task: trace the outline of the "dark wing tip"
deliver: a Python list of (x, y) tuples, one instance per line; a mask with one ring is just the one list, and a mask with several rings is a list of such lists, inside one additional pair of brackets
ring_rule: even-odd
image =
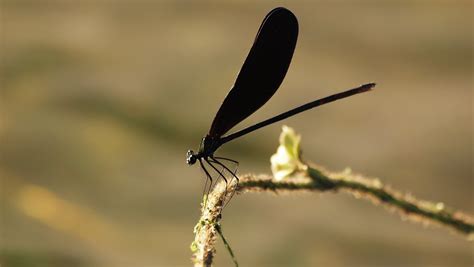
[(296, 16), (288, 9), (284, 7), (279, 7), (272, 9), (265, 17), (261, 26), (265, 25), (266, 21), (271, 18), (273, 20), (277, 20), (284, 21), (284, 23), (293, 23), (297, 29), (298, 27), (298, 22)]
[(269, 14), (271, 14), (275, 12), (287, 12), (292, 13), (291, 11), (284, 7), (277, 7), (275, 8), (268, 13)]
[(284, 12), (288, 13), (293, 14), (290, 10), (284, 7), (277, 7), (275, 8), (268, 13), (268, 15), (273, 14), (275, 12)]
[(296, 23), (297, 25), (297, 19), (295, 15), (288, 9), (284, 7), (277, 7), (272, 10), (267, 14), (265, 19), (264, 20), (267, 18), (272, 17), (282, 16), (291, 17)]

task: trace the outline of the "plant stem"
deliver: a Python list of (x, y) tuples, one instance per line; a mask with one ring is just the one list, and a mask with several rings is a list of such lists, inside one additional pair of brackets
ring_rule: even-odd
[(336, 192), (340, 190), (347, 192), (357, 198), (363, 198), (371, 200), (375, 204), (383, 204), (388, 207), (396, 210), (403, 216), (413, 221), (420, 222), (427, 224), (435, 224), (449, 227), (459, 233), (467, 235), (467, 238), (471, 240), (474, 238), (474, 218), (460, 211), (454, 211), (440, 202), (431, 202), (417, 199), (410, 195), (401, 193), (389, 187), (382, 184), (379, 179), (374, 178), (370, 179), (362, 176), (353, 174), (349, 171), (337, 173), (332, 173), (321, 168), (308, 167), (307, 170), (299, 172), (300, 176), (296, 178), (292, 178), (279, 182), (274, 181), (271, 177), (265, 176), (261, 176), (257, 177), (249, 175), (241, 177), (237, 192), (260, 192), (265, 191), (294, 193), (298, 191), (307, 191), (322, 192), (329, 191)]
[[(235, 180), (225, 190), (225, 183), (221, 181), (212, 189), (203, 205), (201, 218), (195, 228), (195, 239), (191, 246), (193, 253), (194, 266), (199, 267), (212, 265), (213, 258), (216, 252), (215, 243), (220, 230), (220, 224), (222, 207), (226, 200), (226, 196), (232, 195), (234, 191), (238, 193), (256, 193), (265, 192), (284, 193), (313, 192), (337, 192), (341, 190), (349, 193), (358, 199), (363, 198), (371, 200), (376, 205), (382, 204), (392, 210), (396, 210), (403, 216), (413, 221), (425, 224), (434, 224), (448, 227), (459, 233), (466, 235), (469, 240), (474, 239), (474, 218), (460, 211), (453, 211), (440, 202), (435, 203), (416, 199), (410, 195), (401, 193), (383, 185), (379, 179), (365, 177), (353, 174), (348, 170), (338, 173), (332, 173), (321, 168), (310, 167), (306, 165), (296, 176), (280, 181), (276, 181), (269, 175), (246, 175), (240, 176), (240, 183), (236, 185)], [(225, 238), (221, 236), (235, 264), (237, 265), (234, 255)]]

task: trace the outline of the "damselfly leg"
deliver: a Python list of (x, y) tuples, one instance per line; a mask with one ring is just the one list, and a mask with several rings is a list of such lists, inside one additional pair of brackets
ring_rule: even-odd
[[(220, 157), (215, 157), (211, 156), (211, 158), (212, 162), (213, 162), (224, 168), (228, 172), (232, 175), (231, 179), (234, 178), (236, 179), (236, 189), (239, 183), (239, 179), (237, 175), (236, 175), (239, 163), (239, 162), (236, 161), (231, 159)], [(218, 160), (218, 159), (227, 161), (235, 164), (235, 166), (234, 171), (231, 171), (228, 167)], [(224, 207), (227, 206), (227, 205), (233, 197), (235, 193), (235, 188), (232, 192), (230, 197), (229, 198), (229, 199), (224, 206)]]
[[(213, 185), (213, 180), (211, 175), (207, 169), (205, 167), (201, 159), (199, 159), (199, 163), (201, 167), (201, 169), (205, 172), (206, 176), (206, 182), (203, 191), (203, 199), (205, 194), (205, 196), (206, 196), (204, 201), (203, 208), (204, 210), (207, 204), (207, 199), (210, 191)], [(208, 181), (210, 181), (210, 184), (208, 189), (206, 190)]]
[[(223, 200), (224, 202), (227, 196), (228, 185), (228, 181), (225, 177), (224, 170), (224, 168), (228, 169), (224, 166), (220, 166), (223, 167), (220, 171), (219, 171), (217, 167), (213, 164), (214, 160), (209, 158), (204, 160), (213, 168), (215, 172), (219, 174), (219, 178), (223, 177), (221, 178), (224, 180), (225, 184), (224, 198)], [(222, 205), (221, 210), (225, 207), (225, 205)], [(217, 180), (215, 185), (216, 186), (217, 184)]]

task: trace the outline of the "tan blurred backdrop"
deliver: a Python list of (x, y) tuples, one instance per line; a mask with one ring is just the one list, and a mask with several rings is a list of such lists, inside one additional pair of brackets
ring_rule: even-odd
[[(432, 200), (473, 213), (472, 144), (472, 1), (287, 1), (234, 1), (230, 3), (178, 1), (5, 1), (1, 2), (1, 77), (0, 164), (1, 192), (0, 257), (3, 266), (189, 266), (193, 226), (197, 222), (204, 178), (199, 168), (186, 166), (184, 156), (187, 149), (196, 149), (220, 104), (234, 80), (265, 14), (274, 7), (282, 5), (292, 10), (300, 21), (300, 35), (291, 67), (281, 88), (266, 106), (237, 128), (246, 126), (311, 100), (374, 80), (378, 85), (375, 91), (307, 112), (283, 122), (302, 134), (305, 158), (334, 170), (350, 167), (353, 171), (380, 178), (384, 182), (424, 199)], [(345, 195), (328, 193), (320, 195), (275, 196), (265, 195), (236, 196), (224, 212), (224, 231), (242, 266), (473, 266), (472, 243), (445, 229), (409, 223), (381, 208)], [(235, 141), (217, 153), (241, 161), (240, 173), (269, 173), (269, 158), (276, 148), (282, 122)], [(219, 241), (216, 266), (231, 266), (232, 262)]]

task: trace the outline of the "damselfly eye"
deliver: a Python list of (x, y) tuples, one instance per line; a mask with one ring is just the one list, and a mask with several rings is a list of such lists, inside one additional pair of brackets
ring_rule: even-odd
[(192, 165), (196, 163), (197, 158), (193, 151), (192, 150), (188, 150), (186, 156), (186, 161), (188, 165)]

